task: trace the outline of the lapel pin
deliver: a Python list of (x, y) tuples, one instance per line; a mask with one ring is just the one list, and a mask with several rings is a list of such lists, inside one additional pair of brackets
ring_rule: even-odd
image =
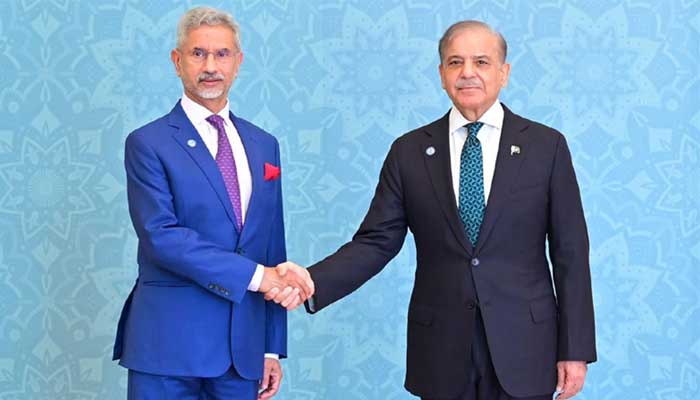
[(521, 150), (519, 146), (515, 145), (511, 145), (510, 151), (510, 155), (512, 156), (515, 155), (519, 155), (521, 152)]
[(191, 148), (194, 148), (196, 145), (197, 144), (195, 140), (194, 139), (190, 139), (187, 141), (187, 145)]
[(425, 152), (428, 156), (432, 156), (434, 155), (436, 151), (434, 147), (432, 146), (428, 146), (430, 147), (426, 148)]

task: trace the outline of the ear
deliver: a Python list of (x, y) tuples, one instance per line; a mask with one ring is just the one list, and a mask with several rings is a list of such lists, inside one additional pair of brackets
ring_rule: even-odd
[(173, 63), (178, 77), (181, 77), (181, 66), (180, 64), (182, 60), (182, 58), (180, 54), (177, 50), (178, 49), (173, 49), (171, 52), (171, 60)]
[(244, 56), (242, 51), (239, 51), (238, 53), (234, 55), (233, 65), (233, 69), (234, 79), (236, 78), (238, 74), (240, 69), (240, 65), (242, 64)]
[(241, 51), (240, 50), (236, 56), (236, 62), (235, 60), (236, 65), (236, 68), (239, 69), (241, 64), (242, 64), (244, 57), (244, 53)]
[(440, 63), (438, 67), (441, 80), (441, 84), (443, 89), (446, 89), (445, 76), (444, 77), (445, 72), (442, 63)]
[(505, 63), (501, 66), (500, 70), (501, 74), (501, 87), (503, 88), (507, 86), (509, 77), (510, 69), (510, 64), (506, 63)]

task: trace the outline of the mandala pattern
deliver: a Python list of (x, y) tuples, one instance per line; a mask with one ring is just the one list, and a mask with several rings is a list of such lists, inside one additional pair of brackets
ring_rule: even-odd
[(531, 44), (533, 54), (546, 72), (535, 86), (533, 97), (538, 100), (539, 104), (556, 107), (563, 113), (562, 119), (567, 123), (564, 127), (567, 131), (584, 130), (595, 120), (601, 127), (617, 135), (624, 135), (627, 116), (633, 107), (648, 106), (657, 106), (661, 103), (658, 91), (645, 71), (656, 54), (659, 43), (648, 39), (629, 35), (629, 20), (621, 6), (611, 9), (598, 19), (594, 19), (572, 6), (566, 6), (562, 17), (560, 36), (535, 40)]
[(425, 39), (410, 37), (409, 22), (404, 8), (397, 8), (389, 12), (376, 21), (366, 14), (349, 6), (344, 15), (338, 37), (325, 39), (312, 45), (311, 49), (318, 63), (328, 70), (328, 74), (319, 81), (313, 94), (314, 105), (335, 107), (340, 110), (346, 125), (345, 131), (351, 138), (360, 135), (374, 124), (385, 130), (401, 132), (409, 128), (407, 123), (412, 110), (422, 105), (437, 102), (437, 96), (427, 71), (434, 72), (435, 58), (435, 43)]
[[(241, 25), (244, 62), (230, 96), (232, 111), (272, 132), (280, 140), (289, 259), (305, 265), (318, 261), (349, 240), (367, 211), (385, 155), (396, 136), (444, 115), (450, 104), (438, 76), (437, 40), (448, 25), (460, 18), (484, 19), (508, 38), (511, 78), (500, 99), (514, 111), (560, 130), (568, 140), (581, 190), (590, 236), (599, 361), (591, 367), (581, 399), (683, 400), (700, 398), (700, 196), (700, 2), (687, 0), (618, 2), (566, 0), (536, 2), (466, 0), (455, 2), (352, 0), (314, 2), (253, 0), (227, 5)], [(108, 3), (60, 0), (7, 2), (0, 16), (0, 348), (0, 400), (49, 399), (124, 399), (126, 391), (126, 372), (110, 359), (119, 310), (136, 277), (136, 238), (128, 215), (123, 164), (124, 139), (131, 130), (169, 111), (183, 91), (169, 59), (178, 18), (190, 3), (126, 0)], [(410, 232), (402, 250), (386, 269), (352, 295), (314, 316), (295, 311), (289, 318), (289, 359), (284, 361), (285, 378), (278, 398), (361, 400), (414, 398), (403, 390), (407, 305), (412, 291), (416, 252)]]
[(700, 141), (684, 135), (681, 142), (677, 160), (659, 163), (657, 166), (667, 185), (657, 206), (662, 210), (671, 212), (680, 216), (681, 232), (685, 235), (690, 235), (697, 232), (700, 228), (700, 178)]
[[(0, 201), (0, 211), (20, 215), (22, 232), (25, 237), (32, 237), (43, 230), (49, 230), (64, 239), (68, 236), (71, 223), (76, 216), (93, 211), (94, 207), (85, 186), (94, 170), (94, 166), (76, 162), (71, 155), (71, 150), (65, 138), (45, 148), (30, 139), (25, 139), (19, 149), (20, 157), (16, 162), (4, 164), (0, 169), (0, 174), (10, 188)], [(50, 114), (41, 119), (51, 119)], [(43, 123), (52, 123), (48, 120)]]

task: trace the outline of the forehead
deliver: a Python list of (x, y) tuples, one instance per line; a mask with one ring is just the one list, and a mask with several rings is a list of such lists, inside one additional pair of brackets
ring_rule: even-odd
[(209, 26), (207, 25), (203, 25), (189, 31), (185, 38), (185, 46), (193, 48), (195, 47), (202, 48), (233, 48), (235, 45), (235, 34), (229, 27), (222, 25)]
[(445, 51), (445, 57), (454, 56), (469, 56), (486, 55), (496, 57), (500, 52), (500, 46), (498, 37), (493, 33), (486, 29), (480, 28), (467, 28), (456, 32), (448, 42)]

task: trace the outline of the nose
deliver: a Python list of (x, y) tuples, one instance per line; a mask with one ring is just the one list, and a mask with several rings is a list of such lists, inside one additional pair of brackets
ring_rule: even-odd
[(216, 62), (215, 57), (213, 53), (209, 53), (206, 57), (204, 65), (205, 72), (216, 72), (218, 66)]
[(473, 77), (475, 74), (475, 69), (472, 62), (464, 62), (461, 72), (461, 75), (466, 78)]

